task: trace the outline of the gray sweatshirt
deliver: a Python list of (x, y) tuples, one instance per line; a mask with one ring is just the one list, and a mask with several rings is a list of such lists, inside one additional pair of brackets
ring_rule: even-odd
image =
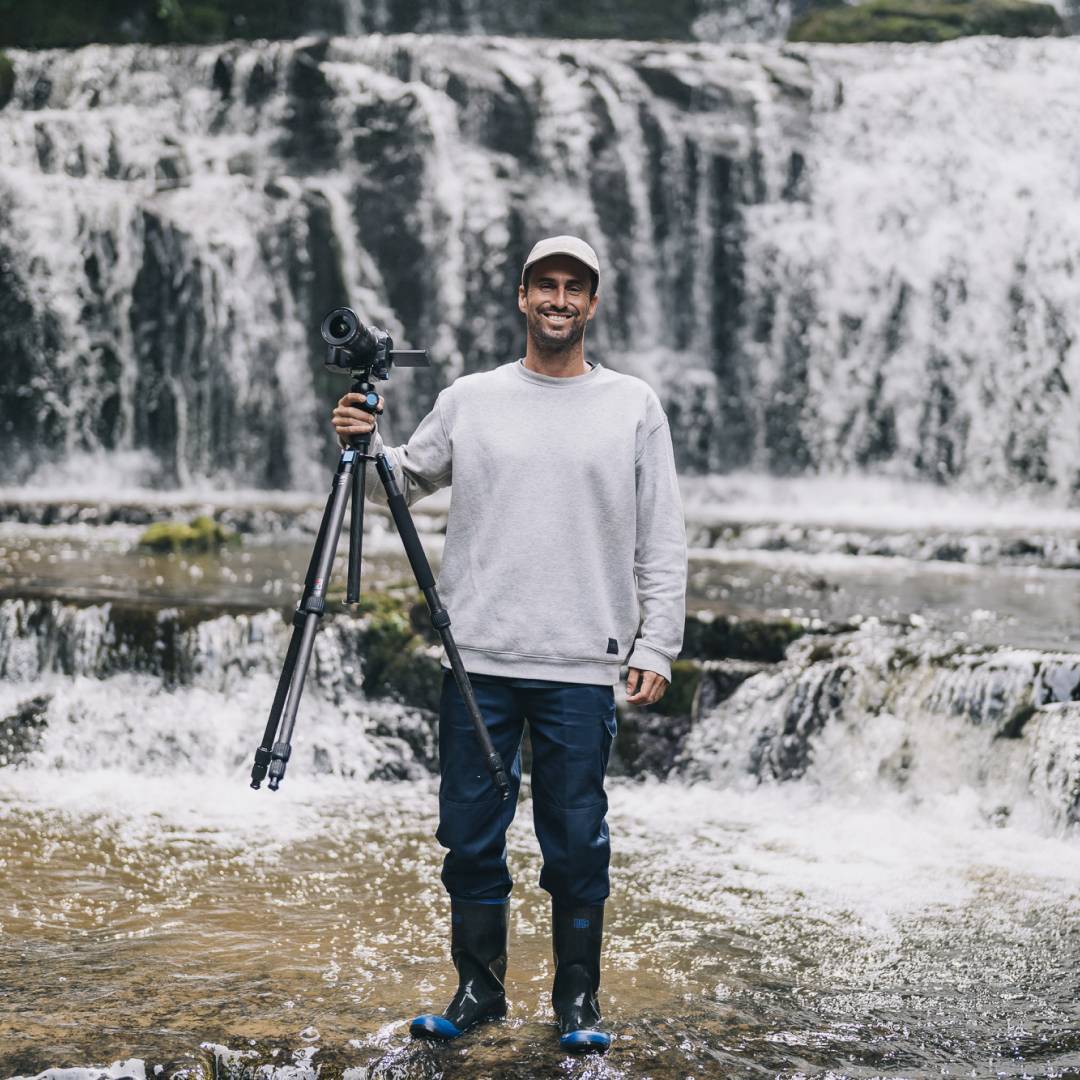
[[(687, 567), (685, 529), (669, 428), (658, 397), (644, 381), (595, 365), (581, 377), (551, 377), (528, 370), (520, 359), (490, 371), (463, 376), (439, 394), (434, 407), (404, 446), (388, 448), (376, 432), (370, 452), (385, 451), (409, 504), (452, 482), (451, 502), (438, 589), (452, 620), (451, 629), (468, 672), (579, 683), (614, 684), (623, 663), (670, 677), (672, 663), (682, 645)], [(385, 495), (374, 469), (369, 469), (368, 496), (385, 504)]]

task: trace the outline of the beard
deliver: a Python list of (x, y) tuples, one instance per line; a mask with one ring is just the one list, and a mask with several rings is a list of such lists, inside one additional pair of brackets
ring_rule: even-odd
[(588, 320), (582, 315), (568, 319), (565, 328), (561, 330), (554, 330), (539, 312), (530, 311), (527, 316), (527, 330), (534, 344), (543, 352), (547, 353), (568, 351), (576, 346), (583, 338)]

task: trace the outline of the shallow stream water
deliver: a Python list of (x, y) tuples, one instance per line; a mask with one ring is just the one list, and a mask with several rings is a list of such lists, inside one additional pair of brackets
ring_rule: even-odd
[(414, 786), (290, 782), (276, 798), (183, 775), (148, 782), (101, 774), (70, 780), (67, 793), (45, 792), (27, 776), (6, 784), (0, 848), (5, 874), (0, 978), (6, 988), (0, 1043), (6, 1074), (32, 1075), (49, 1066), (138, 1059), (169, 1071), (299, 1065), (303, 1076), (353, 1069), (352, 1076), (606, 1076), (843, 1075), (1049, 1075), (1080, 1066), (1080, 1008), (1076, 1000), (1080, 855), (1074, 844), (986, 824), (961, 794), (921, 808), (888, 797), (871, 806), (792, 789), (735, 793), (669, 784), (614, 785), (611, 818), (616, 853), (602, 998), (617, 1041), (605, 1061), (571, 1062), (559, 1054), (547, 1003), (551, 974), (547, 906), (535, 883), (539, 867), (524, 799), (510, 842), (515, 879), (509, 976), (510, 1018), (444, 1048), (410, 1042), (405, 1021), (416, 1011), (441, 1008), (453, 990), (430, 791)]
[[(610, 782), (614, 891), (608, 909), (602, 1001), (616, 1040), (607, 1058), (572, 1060), (559, 1053), (549, 1010), (550, 940), (526, 782), (510, 842), (513, 890), (508, 1019), (441, 1047), (409, 1040), (408, 1017), (443, 1005), (453, 990), (432, 780), (369, 781), (415, 711), (406, 705), (335, 695), (331, 679), (308, 688), (286, 784), (277, 794), (247, 788), (247, 773), (273, 691), (272, 663), (231, 670), (221, 654), (250, 612), (292, 605), (311, 542), (303, 530), (251, 537), (217, 557), (149, 556), (135, 549), (135, 525), (8, 525), (0, 533), (0, 586), (6, 596), (220, 606), (202, 641), (207, 671), (168, 689), (157, 675), (131, 670), (94, 678), (10, 662), (0, 689), (0, 716), (40, 699), (46, 723), (37, 749), (0, 773), (0, 1076), (106, 1077), (531, 1077), (1007, 1077), (1080, 1075), (1080, 850), (1069, 822), (1080, 757), (1068, 700), (1079, 570), (1035, 564), (994, 566), (787, 548), (767, 542), (695, 551), (691, 566), (693, 606), (718, 612), (849, 624), (834, 649), (809, 641), (806, 657), (750, 677), (726, 706), (702, 707), (686, 747), (698, 765), (665, 782), (621, 777)], [(817, 703), (799, 713), (824, 726), (797, 733), (811, 752), (783, 783), (738, 755), (769, 732), (760, 715), (808, 693)], [(1061, 688), (1053, 721), (1016, 737), (1006, 721), (1034, 678)], [(367, 585), (399, 581), (405, 566), (373, 523)], [(898, 645), (929, 658), (873, 700)], [(857, 690), (841, 700), (828, 676), (847, 668)], [(987, 651), (934, 667), (965, 641)], [(438, 558), (438, 523), (425, 531), (429, 553)]]

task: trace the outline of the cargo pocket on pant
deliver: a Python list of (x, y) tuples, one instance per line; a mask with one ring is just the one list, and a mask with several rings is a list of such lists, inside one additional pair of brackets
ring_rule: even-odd
[(613, 742), (617, 735), (617, 717), (613, 691), (608, 691), (611, 695), (609, 710), (605, 712), (603, 719), (606, 728)]

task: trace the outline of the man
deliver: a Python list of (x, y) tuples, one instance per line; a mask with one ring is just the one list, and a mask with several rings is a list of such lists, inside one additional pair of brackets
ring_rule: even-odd
[[(511, 800), (502, 803), (489, 778), (466, 709), (449, 671), (444, 672), (440, 712), (440, 823), (436, 837), (447, 850), (441, 878), (451, 897), (451, 947), (460, 987), (443, 1014), (416, 1017), (412, 1034), (451, 1039), (480, 1021), (504, 1016), (508, 897), (513, 883), (506, 865), (505, 833), (514, 815), (521, 770), (519, 751), (525, 718), (530, 722), (534, 823), (544, 860), (539, 884), (551, 894), (556, 968), (552, 998), (564, 1049), (606, 1051), (611, 1036), (601, 1028), (598, 999), (604, 902), (609, 894), (609, 840), (604, 782), (615, 725), (613, 685), (628, 662), (627, 702), (645, 706), (662, 698), (682, 642), (686, 577), (685, 533), (670, 434), (658, 397), (644, 381), (585, 362), (584, 334), (598, 306), (599, 263), (593, 248), (577, 237), (559, 236), (539, 241), (524, 264), (517, 300), (527, 324), (527, 354), (517, 362), (460, 378), (444, 390), (405, 446), (385, 449), (376, 431), (370, 452), (385, 451), (409, 502), (453, 483), (439, 588), (495, 748), (511, 765)], [(332, 413), (341, 440), (373, 430), (375, 419), (355, 406), (359, 395), (346, 394)], [(386, 496), (373, 476), (367, 494)]]

